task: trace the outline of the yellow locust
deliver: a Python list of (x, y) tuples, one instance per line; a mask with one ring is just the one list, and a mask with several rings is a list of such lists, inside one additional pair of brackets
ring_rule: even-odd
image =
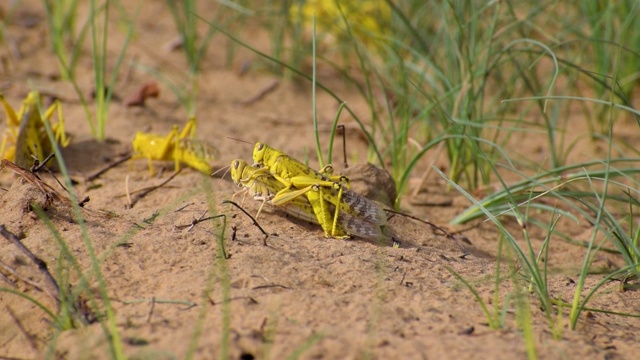
[[(325, 236), (336, 236), (339, 214), (344, 213), (348, 214), (362, 222), (372, 223), (380, 229), (386, 225), (387, 217), (383, 209), (370, 200), (346, 188), (349, 180), (343, 176), (332, 176), (332, 169), (329, 165), (319, 172), (308, 167), (297, 160), (263, 143), (256, 143), (253, 154), (253, 160), (256, 165), (264, 167), (261, 171), (270, 173), (276, 179), (283, 184), (284, 188), (276, 193), (271, 202), (282, 203), (288, 201), (288, 199), (306, 194), (311, 204), (318, 221), (325, 232)], [(330, 215), (330, 205), (335, 213)]]
[[(0, 101), (3, 105), (7, 123), (7, 127), (4, 131), (0, 148), (0, 158), (9, 160), (22, 167), (29, 168), (33, 163), (32, 155), (41, 161), (51, 152), (52, 148), (45, 129), (45, 122), (49, 123), (54, 134), (55, 143), (65, 147), (69, 145), (70, 140), (65, 133), (61, 104), (56, 100), (42, 115), (39, 110), (43, 108), (40, 94), (36, 91), (31, 91), (26, 97), (17, 113), (0, 93)], [(58, 120), (55, 124), (51, 122), (51, 118), (56, 111)]]
[(152, 161), (155, 160), (175, 161), (175, 171), (180, 170), (180, 164), (183, 163), (206, 174), (210, 174), (212, 169), (210, 162), (218, 158), (218, 150), (211, 144), (195, 139), (196, 122), (196, 118), (190, 118), (181, 132), (176, 124), (169, 134), (165, 136), (151, 133), (137, 132), (133, 141), (134, 158), (148, 158), (150, 174), (154, 173)]
[[(267, 202), (281, 209), (292, 216), (303, 220), (322, 225), (317, 215), (319, 210), (324, 219), (330, 219), (335, 208), (333, 204), (321, 198), (319, 189), (315, 185), (305, 194), (293, 195), (287, 192), (286, 186), (264, 170), (249, 166), (245, 161), (236, 159), (232, 161), (230, 170), (232, 179), (237, 185), (242, 187), (255, 199), (263, 202), (258, 211), (257, 219), (263, 206)], [(390, 238), (382, 232), (381, 226), (352, 215), (347, 212), (339, 212), (335, 229), (331, 235), (336, 238), (347, 238), (352, 235), (371, 240), (385, 240)], [(276, 194), (282, 194), (277, 200)]]

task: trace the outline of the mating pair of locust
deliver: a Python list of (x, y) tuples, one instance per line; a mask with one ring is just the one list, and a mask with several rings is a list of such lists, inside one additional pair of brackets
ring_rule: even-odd
[(356, 236), (372, 240), (387, 240), (391, 239), (384, 231), (387, 219), (385, 211), (373, 202), (349, 189), (349, 182), (344, 176), (332, 176), (332, 168), (328, 166), (319, 171), (315, 171), (293, 158), (262, 143), (256, 143), (253, 154), (254, 167), (241, 160), (233, 160), (231, 164), (231, 177), (237, 185), (243, 187), (255, 199), (263, 201), (258, 214), (266, 201), (279, 207), (292, 216), (321, 225), (326, 237), (341, 238)]

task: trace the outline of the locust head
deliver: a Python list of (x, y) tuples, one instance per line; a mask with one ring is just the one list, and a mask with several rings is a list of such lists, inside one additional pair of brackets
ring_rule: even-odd
[(242, 175), (247, 165), (247, 164), (244, 160), (236, 159), (231, 162), (230, 171), (232, 181), (237, 185), (240, 186), (240, 180), (242, 179)]
[(255, 145), (252, 157), (254, 162), (254, 164), (264, 164), (265, 160), (265, 154), (268, 147), (266, 144), (259, 142)]

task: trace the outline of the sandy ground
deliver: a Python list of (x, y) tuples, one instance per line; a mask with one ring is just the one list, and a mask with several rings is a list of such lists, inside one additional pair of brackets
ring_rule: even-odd
[[(173, 164), (157, 162), (155, 168), (166, 167), (161, 177), (150, 177), (145, 159), (132, 160), (89, 182), (87, 176), (130, 150), (135, 131), (169, 132), (173, 124), (185, 125), (187, 116), (167, 87), (160, 86), (160, 98), (147, 100), (147, 107), (126, 107), (120, 99), (111, 105), (106, 142), (98, 143), (91, 139), (83, 110), (69, 85), (59, 81), (59, 69), (47, 46), (45, 21), (38, 1), (26, 1), (9, 27), (1, 52), (0, 86), (8, 101), (17, 107), (32, 85), (44, 94), (61, 99), (72, 143), (63, 153), (79, 196), (91, 196), (82, 212), (116, 316), (117, 327), (123, 337), (126, 353), (133, 358), (183, 358), (193, 342), (197, 358), (219, 358), (222, 343), (229, 341), (229, 358), (282, 358), (298, 355), (306, 359), (471, 358), (513, 359), (526, 357), (523, 338), (516, 322), (513, 302), (506, 306), (504, 329), (491, 331), (478, 303), (449, 269), (462, 274), (489, 304), (493, 296), (498, 233), (491, 224), (482, 222), (460, 228), (446, 224), (470, 203), (431, 174), (420, 196), (433, 204), (426, 206), (413, 205), (407, 195), (401, 210), (444, 227), (471, 242), (454, 241), (415, 221), (395, 216), (389, 222), (403, 243), (399, 248), (360, 239), (326, 240), (320, 227), (291, 218), (275, 208), (265, 208), (259, 223), (270, 235), (267, 240), (241, 212), (221, 203), (237, 190), (228, 178), (210, 178), (187, 168), (167, 184), (126, 208), (125, 183), (131, 191), (162, 183), (172, 173)], [(215, 167), (224, 167), (237, 157), (249, 161), (255, 141), (266, 142), (314, 165), (310, 86), (280, 79), (264, 70), (264, 63), (248, 52), (239, 49), (231, 67), (224, 67), (226, 38), (215, 37), (202, 67), (198, 100), (198, 137), (215, 145), (221, 153)], [(540, 358), (633, 359), (639, 350), (640, 319), (586, 312), (575, 331), (568, 330), (566, 310), (560, 326), (560, 338), (554, 340), (548, 322), (532, 294), (531, 307), (537, 350)], [(4, 169), (0, 176), (0, 224), (21, 237), (24, 245), (48, 264), (51, 274), (69, 277), (72, 287), (80, 281), (75, 271), (59, 272), (61, 249), (48, 226), (29, 208), (30, 201), (47, 202), (35, 187)], [(177, 35), (163, 1), (147, 2), (139, 20), (139, 31), (127, 54), (122, 76), (114, 93), (125, 100), (153, 78), (129, 65), (132, 60), (174, 74), (186, 67), (182, 52), (163, 50)], [(28, 300), (0, 291), (0, 358), (36, 359), (45, 355), (53, 333), (49, 317)], [(55, 309), (42, 274), (17, 246), (1, 238), (2, 287), (16, 289)], [(584, 248), (553, 239), (548, 259), (550, 292), (566, 301), (571, 301)], [(81, 229), (68, 202), (55, 200), (48, 204), (47, 216), (91, 280), (91, 290), (99, 294)], [(62, 333), (55, 343), (55, 357), (74, 359), (105, 358), (109, 356), (102, 325), (95, 323)], [(618, 281), (605, 285), (591, 301), (589, 306), (613, 311), (640, 312), (640, 293), (618, 291)], [(349, 158), (353, 165), (367, 159), (365, 140), (352, 120), (345, 115)], [(357, 94), (328, 70), (320, 75), (364, 119), (368, 112)], [(322, 142), (328, 141), (328, 129), (339, 104), (324, 94), (317, 95)], [(91, 61), (88, 55), (81, 58), (77, 77), (87, 95), (92, 88)], [(561, 226), (578, 240), (587, 240), (592, 228), (586, 222)], [(593, 266), (610, 271), (621, 264), (619, 257), (599, 253)], [(539, 154), (539, 140), (517, 139), (519, 153)], [(206, 212), (226, 215), (226, 229), (221, 219), (202, 222), (190, 229), (183, 227)], [(421, 172), (433, 162), (446, 170), (446, 160), (428, 156), (410, 184), (418, 184)], [(114, 61), (123, 33), (113, 30), (110, 63)], [(500, 283), (500, 307), (513, 285), (506, 277)], [(267, 35), (249, 30), (245, 37), (259, 43)], [(532, 229), (534, 247), (539, 248), (545, 235)], [(254, 215), (260, 204), (247, 199), (244, 207)], [(276, 82), (274, 89), (255, 101), (246, 102)], [(228, 259), (222, 261), (218, 237), (222, 236)], [(603, 277), (595, 273), (588, 278), (587, 290)], [(593, 149), (587, 144), (576, 152), (586, 157)], [(365, 181), (357, 172), (348, 174), (354, 182)], [(63, 193), (49, 176), (42, 179)], [(342, 154), (341, 143), (336, 141), (336, 153)], [(510, 223), (510, 230), (519, 233), (516, 223)], [(231, 332), (222, 334), (227, 322)]]

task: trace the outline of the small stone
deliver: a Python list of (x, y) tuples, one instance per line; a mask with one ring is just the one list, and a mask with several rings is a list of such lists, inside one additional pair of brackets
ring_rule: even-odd
[(342, 174), (350, 180), (352, 190), (365, 197), (385, 205), (386, 207), (393, 208), (397, 196), (397, 192), (393, 178), (386, 170), (379, 168), (370, 163), (358, 163), (344, 170)]

